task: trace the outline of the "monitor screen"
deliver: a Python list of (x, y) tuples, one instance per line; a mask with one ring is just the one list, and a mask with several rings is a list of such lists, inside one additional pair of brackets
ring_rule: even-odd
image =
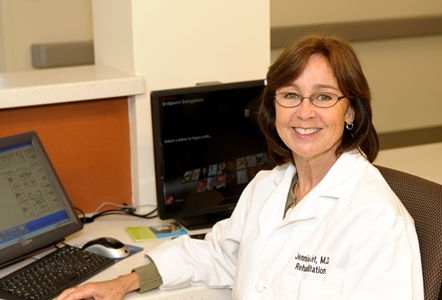
[(263, 80), (190, 87), (179, 89), (157, 91), (151, 92), (157, 198), (160, 219), (176, 219), (188, 229), (195, 229), (209, 227), (219, 220), (230, 216), (243, 190), (259, 170), (273, 168), (267, 156), (267, 145), (256, 121), (260, 103), (260, 97), (265, 85)]
[(0, 139), (0, 201), (1, 205), (0, 216), (0, 267), (30, 255), (36, 251), (46, 248), (61, 241), (70, 234), (82, 229), (82, 225), (78, 218), (64, 189), (36, 133), (30, 132)]

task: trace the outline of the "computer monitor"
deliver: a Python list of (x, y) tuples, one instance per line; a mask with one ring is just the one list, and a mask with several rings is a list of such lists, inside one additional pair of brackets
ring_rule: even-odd
[(29, 132), (8, 137), (0, 138), (0, 221), (0, 268), (58, 243), (71, 234), (82, 229), (82, 225), (62, 185), (36, 132)]
[(266, 141), (257, 124), (257, 118), (261, 95), (265, 86), (264, 79), (235, 83), (194, 86), (185, 88), (153, 91), (151, 97), (157, 198), (159, 217), (163, 219), (175, 219), (188, 229), (198, 229), (212, 226), (216, 221), (229, 217), (245, 187), (258, 171), (274, 167), (268, 158)]

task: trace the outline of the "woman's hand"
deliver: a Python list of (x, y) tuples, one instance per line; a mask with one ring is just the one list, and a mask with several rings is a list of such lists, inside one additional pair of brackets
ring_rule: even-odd
[(132, 291), (139, 289), (140, 285), (138, 277), (136, 273), (132, 273), (130, 274), (121, 276), (115, 279), (107, 281), (99, 282), (87, 283), (81, 286), (76, 287), (67, 289), (60, 294), (57, 298), (57, 300), (78, 300), (83, 299), (106, 300), (119, 300), (123, 299), (126, 294)]

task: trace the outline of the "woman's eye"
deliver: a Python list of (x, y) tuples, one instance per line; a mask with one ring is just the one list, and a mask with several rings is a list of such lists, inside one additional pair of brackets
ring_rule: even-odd
[(287, 93), (285, 96), (286, 99), (295, 100), (299, 99), (300, 97), (300, 95), (295, 93)]
[(322, 101), (327, 101), (332, 100), (332, 97), (328, 95), (324, 94), (318, 94), (315, 98), (317, 99), (315, 100)]

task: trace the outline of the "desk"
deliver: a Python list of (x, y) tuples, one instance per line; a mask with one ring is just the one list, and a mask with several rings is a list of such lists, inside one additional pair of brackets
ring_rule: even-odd
[[(126, 216), (112, 215), (95, 219), (94, 223), (85, 224), (83, 230), (68, 237), (66, 241), (85, 235), (96, 237), (102, 237), (107, 236), (115, 238), (126, 244), (134, 245), (144, 248), (144, 250), (116, 263), (107, 269), (96, 275), (87, 281), (102, 281), (112, 279), (120, 275), (130, 273), (132, 269), (146, 263), (144, 257), (144, 253), (148, 250), (153, 248), (161, 243), (162, 240), (137, 243), (135, 243), (125, 231), (125, 227), (132, 226), (140, 226), (144, 225), (149, 226), (160, 224), (162, 221), (158, 219), (153, 219), (149, 220)], [(134, 292), (128, 294), (124, 299), (209, 299), (218, 300), (231, 299), (231, 289), (212, 289), (204, 287), (190, 286), (186, 288), (167, 291), (162, 291), (157, 289), (141, 294)], [(25, 264), (27, 262), (21, 262), (0, 270), (0, 277), (4, 276)]]
[(3, 73), (0, 74), (0, 109), (61, 103), (111, 98), (143, 94), (145, 92), (144, 79), (140, 76), (133, 76), (105, 66), (98, 66), (92, 65), (64, 68), (59, 68), (21, 72)]

